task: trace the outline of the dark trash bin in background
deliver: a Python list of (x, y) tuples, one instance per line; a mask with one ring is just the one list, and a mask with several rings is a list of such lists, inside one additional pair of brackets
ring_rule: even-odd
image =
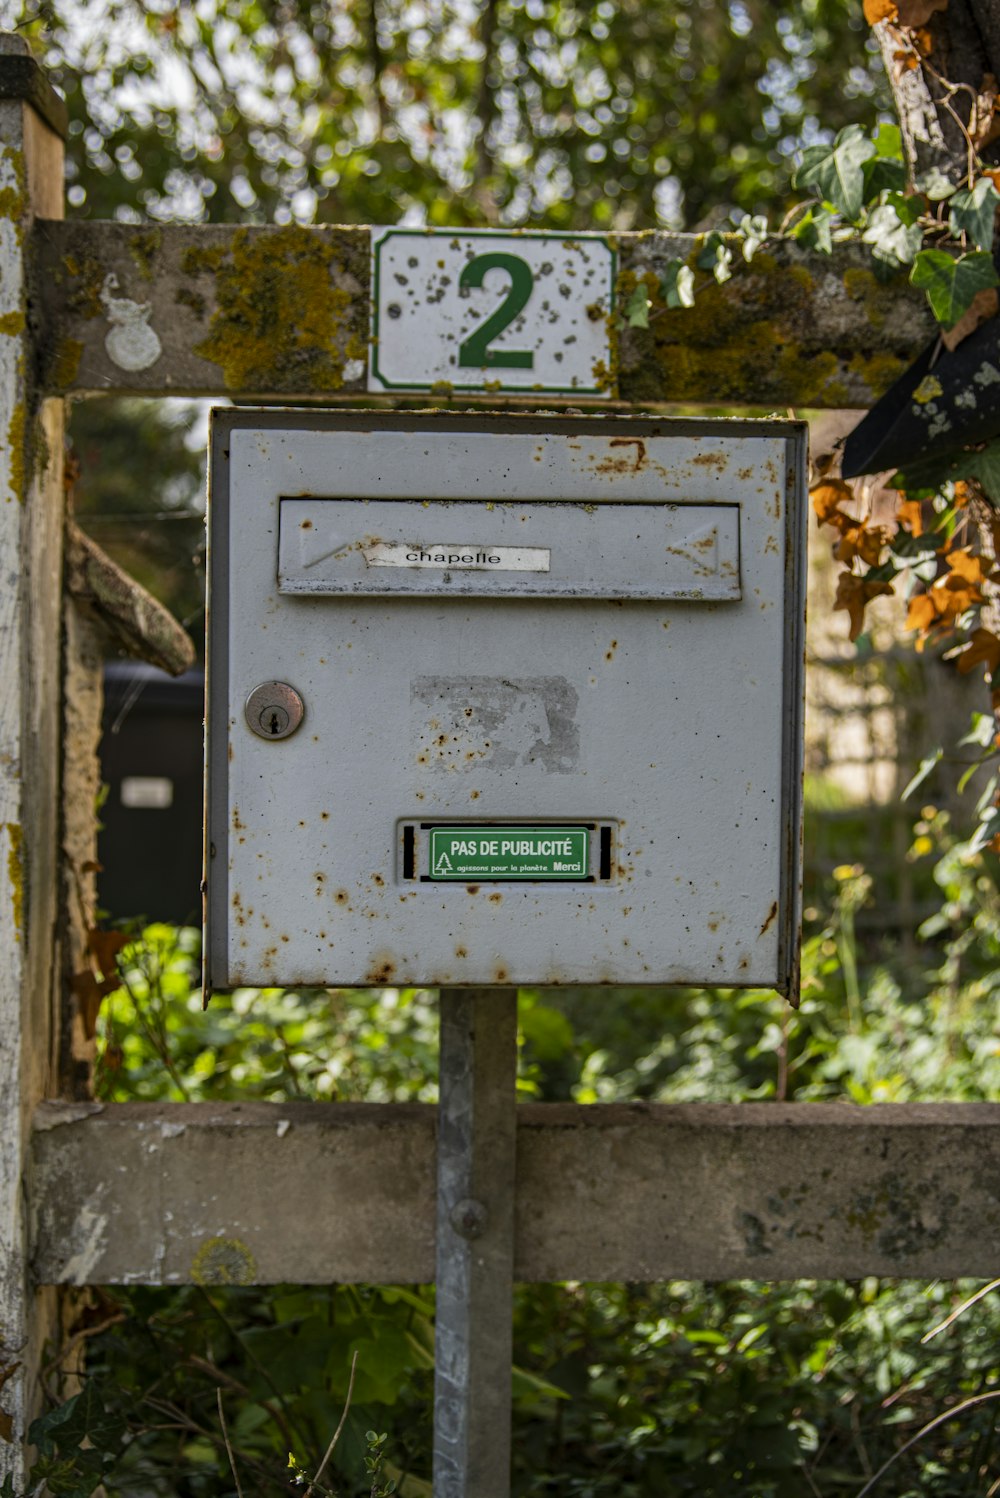
[(115, 661), (104, 668), (105, 700), (100, 754), (102, 778), (109, 791), (100, 813), (98, 903), (112, 920), (141, 916), (148, 920), (201, 926), (204, 673), (201, 666), (173, 679), (151, 665)]

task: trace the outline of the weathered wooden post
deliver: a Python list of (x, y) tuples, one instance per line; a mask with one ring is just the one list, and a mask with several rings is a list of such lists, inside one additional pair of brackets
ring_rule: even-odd
[[(241, 525), (230, 535), (218, 503), (214, 572), (216, 794), (209, 813), (217, 984), (276, 981), (279, 952), (298, 983), (439, 983), (445, 991), (439, 1136), (426, 1105), (68, 1105), (87, 1077), (68, 1078), (57, 990), (85, 953), (87, 913), (59, 911), (59, 873), (89, 862), (97, 654), (70, 614), (59, 660), (63, 584), (136, 652), (183, 670), (185, 649), (148, 600), (71, 528), (63, 570), (62, 397), (98, 393), (219, 395), (406, 402), (414, 390), (451, 404), (448, 360), (428, 388), (427, 310), (444, 299), (397, 292), (425, 253), (434, 277), (459, 236), (340, 228), (62, 224), (62, 106), (17, 38), (0, 38), (0, 883), (0, 1455), (0, 1474), (24, 1475), (24, 1439), (55, 1300), (31, 1285), (206, 1283), (221, 1250), (220, 1283), (243, 1282), (429, 1282), (437, 1274), (440, 1302), (435, 1494), (485, 1498), (505, 1492), (511, 1280), (994, 1274), (992, 1181), (1000, 1170), (1000, 1105), (513, 1107), (514, 983), (679, 982), (794, 983), (794, 819), (773, 810), (793, 803), (796, 628), (772, 611), (802, 559), (800, 434), (777, 423), (765, 430), (556, 418), (498, 424), (450, 411), (414, 418), (240, 410), (221, 415), (213, 460), (218, 499), (235, 437)], [(499, 367), (521, 401), (606, 400), (614, 380), (619, 403), (867, 404), (917, 351), (930, 329), (919, 292), (878, 282), (863, 244), (820, 257), (779, 238), (691, 309), (659, 307), (567, 384), (568, 350), (609, 324), (587, 301), (544, 378), (523, 347), (491, 348), (553, 265), (526, 235), (458, 267), (445, 285), (476, 291), (502, 265), (511, 285), (489, 319), (461, 330), (459, 373)], [(693, 236), (618, 235), (607, 290), (619, 298), (700, 248)], [(771, 831), (773, 886), (760, 881), (761, 832), (744, 831), (744, 878), (707, 849), (712, 868), (672, 867), (669, 842), (699, 847), (701, 826), (737, 827), (750, 813)], [(352, 669), (329, 670), (322, 597), (400, 616), (387, 652), (378, 630), (356, 632)], [(488, 727), (462, 760), (489, 778), (490, 810), (476, 785), (467, 803), (422, 767)], [(765, 691), (774, 710), (758, 717), (760, 759), (773, 778), (740, 785), (718, 756), (740, 722), (740, 777), (750, 773), (749, 693)], [(699, 745), (664, 744), (662, 703), (683, 671), (698, 712), (675, 710), (670, 722), (702, 733)], [(373, 678), (394, 671), (391, 699), (426, 748), (414, 755), (405, 732), (387, 738)], [(445, 630), (419, 601), (465, 594), (479, 621), (475, 666), (461, 606)], [(355, 511), (353, 545), (312, 548), (320, 522), (342, 503)], [(682, 531), (657, 536), (675, 571), (650, 578), (648, 522), (666, 506)], [(261, 899), (226, 926), (243, 893), (265, 879), (250, 859), (269, 859), (269, 903), (283, 902), (280, 937)], [(270, 783), (288, 800), (284, 825), (313, 829), (316, 864), (271, 822)], [(742, 661), (705, 641), (743, 602)], [(285, 752), (296, 691), (273, 674), (284, 663), (305, 695), (309, 729)], [(518, 596), (517, 626), (484, 628), (481, 605)], [(535, 676), (542, 631), (565, 663), (565, 678)], [(350, 464), (323, 450), (338, 426), (354, 428)], [(360, 500), (384, 506), (379, 540), (358, 520)], [(338, 880), (327, 881), (326, 841), (337, 807)], [(493, 819), (542, 835), (493, 845)], [(499, 382), (472, 382), (460, 398), (498, 403)], [(414, 560), (448, 574), (400, 588)], [(577, 792), (577, 707), (589, 760)], [(456, 562), (495, 591), (452, 585)], [(676, 680), (641, 679), (673, 651)], [(299, 1204), (293, 1228), (271, 1205), (289, 1194)], [(386, 328), (412, 333), (394, 366)], [(680, 643), (684, 617), (712, 670)], [(503, 756), (490, 755), (494, 722), (510, 732)], [(539, 600), (556, 604), (531, 629), (521, 623)], [(447, 522), (423, 534), (436, 503), (449, 504)], [(532, 545), (527, 528), (540, 502), (547, 516)], [(241, 613), (225, 623), (230, 576)], [(604, 513), (619, 530), (584, 537)], [(424, 554), (450, 535), (458, 556)], [(348, 783), (365, 742), (365, 783)], [(674, 924), (658, 919), (654, 899), (669, 899)], [(274, 655), (280, 605), (287, 652)], [(590, 599), (590, 614), (554, 628)], [(520, 441), (520, 490), (509, 488)]]
[(35, 217), (62, 218), (65, 109), (20, 38), (0, 33), (0, 681), (0, 1169), (0, 1478), (23, 1471), (24, 1435), (37, 1395), (34, 1372), (55, 1314), (55, 1294), (33, 1288), (30, 1278), (23, 1181), (32, 1110), (52, 1089), (58, 1048), (58, 998), (61, 963), (58, 943), (61, 583), (63, 516), (63, 401), (42, 396), (35, 387), (31, 329), (33, 310), (28, 238)]

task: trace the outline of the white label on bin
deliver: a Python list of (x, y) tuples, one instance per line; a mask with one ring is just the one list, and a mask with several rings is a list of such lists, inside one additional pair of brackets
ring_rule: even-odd
[(130, 809), (169, 809), (173, 802), (173, 782), (167, 777), (132, 776), (122, 778), (120, 789), (120, 801), (123, 806)]

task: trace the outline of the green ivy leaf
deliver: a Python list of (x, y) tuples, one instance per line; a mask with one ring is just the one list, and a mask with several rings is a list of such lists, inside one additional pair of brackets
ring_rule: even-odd
[(994, 441), (979, 452), (972, 454), (961, 463), (956, 477), (974, 479), (978, 481), (988, 499), (996, 506), (1000, 507), (1000, 441)]
[(57, 1448), (61, 1455), (81, 1446), (84, 1440), (88, 1440), (91, 1450), (85, 1453), (76, 1452), (75, 1459), (92, 1455), (108, 1460), (113, 1459), (120, 1450), (127, 1428), (124, 1420), (118, 1412), (106, 1410), (100, 1381), (92, 1378), (88, 1380), (81, 1392), (62, 1405), (33, 1421), (29, 1431), (29, 1440), (48, 1456)]
[(640, 282), (631, 293), (625, 305), (625, 317), (629, 327), (649, 328), (649, 298), (647, 289), (644, 283)]
[(887, 203), (874, 209), (871, 214), (866, 228), (862, 235), (862, 240), (872, 245), (872, 252), (875, 259), (894, 269), (913, 263), (920, 250), (923, 238), (922, 229), (918, 223), (907, 224), (902, 221), (895, 207)]
[(697, 264), (699, 268), (711, 271), (716, 281), (721, 284), (731, 278), (732, 251), (719, 232), (713, 231), (706, 238), (697, 258)]
[(970, 306), (978, 292), (1000, 284), (991, 256), (984, 252), (975, 252), (956, 258), (941, 250), (923, 250), (916, 257), (910, 277), (912, 285), (924, 290), (937, 321), (947, 328), (952, 327)]
[(659, 283), (661, 295), (668, 308), (690, 307), (694, 305), (694, 275), (692, 269), (681, 260), (672, 260), (668, 264)]
[(901, 127), (897, 124), (882, 122), (877, 128), (873, 137), (877, 156), (884, 158), (894, 158), (902, 163), (904, 156)]
[(925, 206), (921, 195), (911, 195), (901, 192), (890, 192), (885, 195), (884, 203), (893, 208), (901, 221), (908, 226), (917, 223), (924, 211)]
[(870, 202), (877, 198), (883, 191), (902, 191), (906, 184), (906, 169), (904, 163), (891, 157), (877, 155), (864, 162), (862, 170), (863, 174), (863, 188), (865, 201)]
[(1000, 202), (1000, 195), (989, 178), (983, 177), (976, 181), (972, 189), (961, 189), (953, 194), (950, 203), (950, 228), (956, 236), (964, 232), (981, 251), (991, 251), (993, 243), (996, 210)]
[(938, 492), (945, 483), (968, 479), (978, 480), (989, 502), (1000, 508), (1000, 440), (996, 440), (980, 450), (938, 455), (908, 465), (906, 471), (894, 476), (889, 487), (903, 488), (911, 498), (917, 497), (920, 489), (929, 484)]
[(748, 263), (765, 242), (768, 232), (768, 223), (765, 216), (744, 214), (736, 225), (735, 232), (742, 242), (742, 249), (744, 260)]
[(935, 166), (916, 176), (914, 184), (918, 192), (922, 193), (932, 201), (941, 201), (951, 196), (955, 189), (955, 185), (939, 167)]
[(849, 220), (854, 221), (859, 217), (865, 200), (864, 165), (876, 152), (876, 146), (864, 133), (860, 125), (853, 124), (840, 131), (832, 145), (820, 145), (807, 148), (793, 180), (796, 187), (812, 187), (829, 203)]
[(832, 231), (834, 216), (827, 208), (813, 206), (799, 219), (790, 232), (793, 237), (806, 248), (830, 254), (833, 248)]

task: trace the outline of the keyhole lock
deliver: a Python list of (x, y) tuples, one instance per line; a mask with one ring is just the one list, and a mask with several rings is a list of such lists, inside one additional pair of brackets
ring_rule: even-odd
[(247, 724), (253, 732), (262, 738), (274, 741), (285, 739), (292, 735), (301, 724), (304, 714), (304, 703), (297, 691), (285, 682), (269, 681), (260, 684), (252, 690), (246, 700), (245, 713)]

